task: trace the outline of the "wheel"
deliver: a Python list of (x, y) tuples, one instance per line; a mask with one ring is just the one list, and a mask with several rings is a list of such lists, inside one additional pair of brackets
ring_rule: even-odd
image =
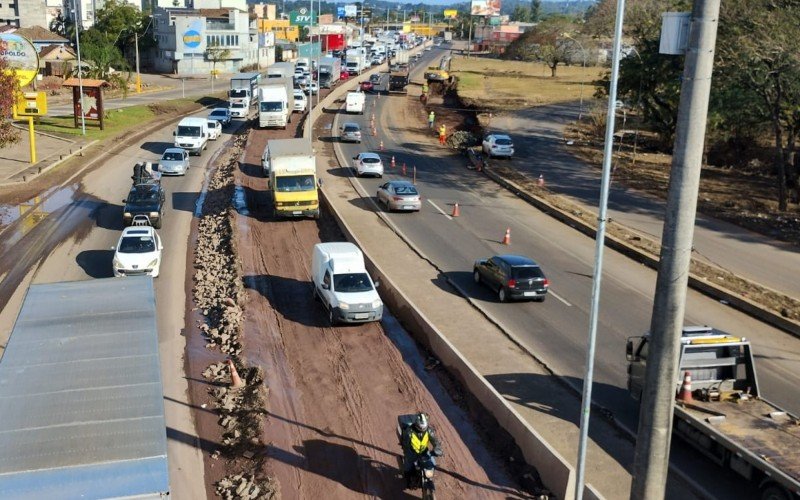
[(423, 488), (422, 495), (422, 499), (425, 500), (435, 500), (435, 492), (433, 489), (427, 488)]
[(474, 270), (473, 273), (473, 279), (476, 284), (481, 284), (482, 281), (481, 278), (480, 274), (478, 270)]
[(540, 303), (545, 301), (545, 296), (541, 296), (534, 299), (535, 302), (539, 302)]
[(330, 326), (335, 326), (337, 322), (336, 319), (332, 306), (328, 311), (328, 318)]
[(153, 228), (157, 229), (161, 229), (163, 220), (163, 217), (164, 216), (160, 215), (158, 221), (153, 223)]
[(785, 490), (780, 486), (772, 484), (774, 485), (767, 486), (762, 492), (760, 498), (762, 500), (790, 500), (790, 497)]
[(499, 301), (504, 303), (508, 301), (508, 298), (507, 293), (504, 287), (500, 287), (498, 291), (498, 297)]

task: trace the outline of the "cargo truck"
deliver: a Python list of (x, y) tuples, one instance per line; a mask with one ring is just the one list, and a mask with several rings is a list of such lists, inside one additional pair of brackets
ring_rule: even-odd
[(265, 172), (269, 171), (269, 186), (271, 190), (273, 203), (273, 216), (278, 217), (311, 217), (318, 219), (320, 214), (316, 170), (316, 159), (312, 148), (307, 139), (278, 139), (269, 141), (262, 160)]
[[(800, 462), (797, 457), (800, 449), (800, 421), (798, 417), (765, 399), (760, 392), (751, 345), (747, 339), (733, 336), (712, 327), (684, 327), (680, 341), (679, 372), (675, 385), (677, 397), (674, 406), (674, 432), (701, 453), (719, 465), (731, 469), (760, 488), (762, 500), (800, 500)], [(628, 390), (634, 399), (641, 400), (645, 382), (645, 372), (649, 349), (649, 335), (627, 339), (626, 354), (628, 362)], [(687, 374), (690, 378), (691, 390), (684, 385)]]
[(2, 427), (0, 434), (0, 499), (169, 499), (170, 490), (164, 398), (160, 366), (155, 294), (152, 276), (132, 276), (122, 280), (113, 278), (31, 285), (26, 294), (0, 362), (0, 420)]
[(233, 103), (244, 104), (244, 108), (248, 109), (256, 104), (256, 92), (262, 76), (258, 73), (240, 73), (231, 77), (229, 94), (229, 107), (233, 107)]
[(267, 79), (282, 78), (292, 78), (295, 73), (295, 67), (294, 63), (288, 62), (279, 62), (271, 65), (267, 70)]
[(345, 69), (351, 76), (360, 74), (367, 66), (365, 49), (361, 48), (355, 48), (353, 49), (348, 49), (345, 58)]
[(395, 57), (392, 58), (390, 62), (390, 71), (388, 87), (388, 91), (391, 93), (407, 93), (407, 87), (409, 80), (409, 52), (405, 50), (398, 50)]
[(266, 84), (259, 87), (259, 127), (263, 128), (270, 127), (281, 127), (285, 129), (291, 121), (291, 116), (294, 110), (294, 102), (293, 81), (290, 76), (289, 78), (274, 78), (268, 79)]
[(331, 88), (337, 84), (341, 75), (341, 59), (336, 57), (324, 57), (320, 59), (319, 66), (319, 83), (321, 88)]

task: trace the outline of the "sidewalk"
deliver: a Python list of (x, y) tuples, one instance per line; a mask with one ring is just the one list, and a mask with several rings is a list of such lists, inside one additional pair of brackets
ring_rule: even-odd
[[(597, 212), (600, 182), (600, 172), (586, 165), (571, 154), (563, 139), (565, 126), (577, 119), (579, 108), (576, 103), (530, 108), (494, 116), (490, 127), (491, 131), (501, 131), (510, 135), (515, 144), (516, 153), (511, 165), (532, 178), (544, 175), (549, 190), (566, 196), (590, 211)], [(713, 218), (698, 214), (695, 227), (693, 256), (728, 270), (742, 277), (796, 298), (800, 298), (800, 247), (778, 241)], [(609, 199), (609, 216), (615, 221), (660, 241), (666, 201), (612, 183)]]
[(35, 136), (37, 163), (30, 164), (30, 144), (27, 126), (19, 128), (20, 140), (13, 145), (0, 149), (0, 185), (24, 182), (50, 168), (55, 164), (71, 155), (78, 154), (80, 150), (91, 142), (83, 138), (77, 139), (60, 138), (54, 135), (36, 132)]

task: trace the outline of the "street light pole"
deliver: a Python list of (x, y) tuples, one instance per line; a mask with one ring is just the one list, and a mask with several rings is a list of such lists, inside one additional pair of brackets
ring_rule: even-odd
[(586, 61), (586, 52), (580, 41), (574, 38), (568, 33), (561, 34), (566, 38), (578, 44), (581, 49), (582, 53), (582, 72), (580, 86), (580, 108), (579, 113), (578, 122), (580, 122), (582, 118), (583, 109), (583, 88), (585, 75)]
[(136, 92), (141, 94), (141, 85), (140, 64), (139, 54), (138, 39), (138, 32), (135, 32), (135, 45), (136, 67)]
[[(83, 23), (81, 19), (79, 24), (76, 22), (75, 30), (76, 38), (76, 44), (78, 64), (79, 94), (79, 105), (81, 116), (82, 135), (86, 136), (85, 121), (85, 115), (83, 107), (83, 96), (82, 73), (81, 59), (80, 42), (80, 38), (79, 34), (80, 30), (80, 25)], [(76, 0), (73, 0), (73, 10), (76, 14), (76, 18), (78, 12), (76, 6)]]

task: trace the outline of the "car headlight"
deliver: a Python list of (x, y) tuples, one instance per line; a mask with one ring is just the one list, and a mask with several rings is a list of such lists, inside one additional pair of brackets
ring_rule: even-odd
[(372, 302), (371, 306), (373, 309), (376, 308), (380, 307), (382, 305), (382, 301), (379, 299), (377, 299)]
[(125, 212), (123, 215), (124, 218), (131, 218), (132, 216), (132, 214), (128, 212)]
[(158, 264), (159, 260), (160, 259), (156, 258), (154, 259), (148, 263), (146, 267), (149, 268), (153, 268)]
[(339, 308), (343, 310), (348, 310), (350, 307), (350, 305), (346, 303), (342, 302), (339, 303)]
[(159, 216), (159, 212), (150, 212), (149, 215), (150, 218), (158, 218)]
[(115, 256), (113, 260), (113, 268), (116, 269), (121, 269), (123, 266), (116, 256)]

